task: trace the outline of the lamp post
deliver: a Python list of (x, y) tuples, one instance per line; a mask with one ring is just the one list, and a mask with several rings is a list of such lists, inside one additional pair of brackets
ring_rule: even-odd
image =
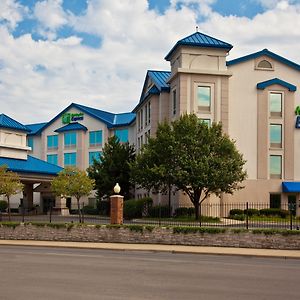
[(119, 195), (121, 188), (119, 184), (117, 182), (113, 190), (115, 194), (111, 196), (110, 197), (111, 206), (110, 211), (110, 220), (111, 224), (123, 224), (123, 196)]

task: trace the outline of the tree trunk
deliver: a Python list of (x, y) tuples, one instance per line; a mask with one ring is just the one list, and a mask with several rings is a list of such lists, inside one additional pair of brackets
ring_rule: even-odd
[[(192, 204), (194, 204), (195, 210), (195, 220), (199, 220), (199, 207), (200, 209), (199, 201), (196, 201)], [(201, 214), (200, 215), (201, 217)]]
[(77, 198), (78, 213), (79, 219), (79, 223), (81, 223), (82, 222), (81, 217), (80, 203), (79, 202), (80, 198)]
[(8, 205), (8, 213), (9, 221), (11, 221), (11, 216), (10, 203), (10, 199), (9, 195), (7, 195)]

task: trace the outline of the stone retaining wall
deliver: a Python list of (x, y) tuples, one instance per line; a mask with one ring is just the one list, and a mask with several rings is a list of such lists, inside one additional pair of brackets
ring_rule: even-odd
[(172, 228), (157, 227), (148, 229), (142, 226), (113, 228), (104, 226), (95, 226), (91, 225), (57, 228), (46, 226), (43, 227), (34, 225), (22, 224), (14, 227), (0, 225), (0, 239), (21, 240), (32, 240), (86, 242), (102, 242), (125, 243), (141, 243), (162, 244), (183, 245), (206, 246), (217, 246), (232, 247), (255, 248), (278, 249), (300, 249), (300, 234), (290, 234), (286, 235), (277, 233), (269, 234), (255, 234), (250, 231), (236, 233), (229, 229), (222, 233), (174, 233)]

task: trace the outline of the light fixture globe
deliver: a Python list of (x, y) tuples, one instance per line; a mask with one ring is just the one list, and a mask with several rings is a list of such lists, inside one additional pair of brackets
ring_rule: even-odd
[(115, 194), (119, 194), (121, 190), (121, 188), (117, 182), (115, 186), (114, 185), (114, 189), (113, 189)]

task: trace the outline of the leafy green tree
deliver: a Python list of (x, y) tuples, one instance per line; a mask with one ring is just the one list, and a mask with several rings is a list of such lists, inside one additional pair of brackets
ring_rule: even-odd
[[(170, 125), (159, 126), (157, 132), (157, 136), (159, 137), (162, 131), (168, 132), (171, 137), (168, 138), (169, 146), (169, 155), (172, 156), (172, 160), (166, 160), (162, 159), (156, 164), (159, 153), (153, 151), (153, 144), (162, 142), (160, 138), (153, 138), (151, 144), (145, 146), (141, 153), (137, 158), (137, 162), (133, 167), (134, 172), (139, 169), (145, 175), (133, 176), (136, 183), (146, 188), (150, 187), (152, 182), (152, 186), (159, 185), (168, 184), (169, 180), (177, 189), (185, 192), (195, 207), (196, 220), (201, 214), (201, 204), (211, 194), (219, 195), (222, 193), (232, 193), (242, 187), (240, 183), (246, 178), (246, 173), (243, 169), (245, 162), (242, 156), (237, 150), (234, 143), (228, 136), (223, 133), (221, 124), (217, 124), (213, 123), (211, 127), (200, 121), (197, 116), (193, 115), (184, 115)], [(168, 167), (171, 176), (165, 182), (162, 175)], [(147, 185), (145, 177), (150, 174)], [(148, 165), (143, 157), (145, 152)], [(155, 176), (159, 179), (155, 184)], [(163, 127), (169, 126), (169, 130)]]
[(132, 164), (131, 173), (133, 182), (138, 183), (139, 186), (156, 193), (159, 192), (163, 194), (168, 193), (168, 199), (169, 213), (171, 213), (171, 192), (173, 180), (173, 171), (172, 167), (174, 163), (173, 149), (174, 145), (174, 137), (172, 133), (172, 130), (168, 123), (165, 122), (158, 125), (157, 133), (155, 138), (149, 137), (148, 142), (144, 147), (141, 154), (137, 155), (136, 159)]
[(73, 167), (67, 167), (59, 173), (57, 177), (51, 182), (51, 189), (57, 196), (61, 196), (65, 197), (67, 196), (71, 197), (75, 197), (77, 201), (79, 220), (81, 223), (82, 219), (80, 207), (80, 197), (86, 196), (90, 194), (94, 187), (95, 181), (87, 176), (86, 172)]
[(103, 149), (101, 160), (94, 160), (92, 165), (89, 167), (88, 172), (89, 176), (95, 180), (98, 198), (108, 197), (113, 194), (113, 188), (117, 182), (121, 186), (121, 190), (120, 194), (124, 196), (125, 199), (130, 199), (132, 196), (131, 192), (133, 187), (132, 183), (130, 181), (130, 163), (134, 161), (135, 157), (135, 152), (134, 147), (126, 143), (120, 143), (117, 137), (115, 136), (109, 138)]
[(21, 182), (19, 176), (15, 173), (11, 171), (8, 171), (6, 166), (0, 166), (0, 194), (5, 195), (7, 199), (8, 205), (8, 209), (9, 221), (11, 220), (11, 216), (10, 201), (11, 196), (17, 194), (22, 191), (24, 186)]

